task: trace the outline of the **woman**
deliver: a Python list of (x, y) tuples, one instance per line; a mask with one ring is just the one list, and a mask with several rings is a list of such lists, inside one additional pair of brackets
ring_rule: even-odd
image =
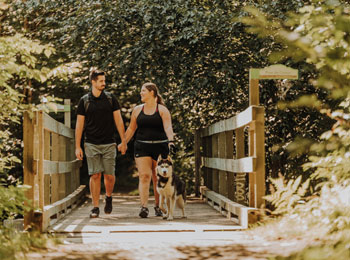
[(141, 100), (143, 104), (136, 106), (132, 112), (130, 124), (125, 134), (127, 144), (133, 136), (137, 129), (134, 145), (134, 155), (136, 164), (139, 174), (139, 190), (141, 205), (141, 209), (139, 215), (142, 218), (147, 218), (149, 213), (148, 206), (149, 192), (151, 177), (152, 179), (156, 206), (154, 207), (156, 216), (162, 216), (162, 212), (159, 208), (159, 195), (156, 190), (157, 179), (156, 174), (156, 165), (159, 154), (166, 158), (169, 153), (169, 148), (174, 148), (174, 135), (172, 127), (170, 112), (165, 106), (160, 95), (159, 96), (157, 86), (153, 83), (145, 83), (141, 89)]

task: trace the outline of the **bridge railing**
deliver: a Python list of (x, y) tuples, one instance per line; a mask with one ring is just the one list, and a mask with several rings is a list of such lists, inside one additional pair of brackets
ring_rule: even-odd
[[(249, 106), (246, 110), (231, 118), (218, 122), (203, 129), (197, 130), (195, 134), (196, 179), (196, 193), (201, 195), (213, 206), (228, 217), (237, 217), (239, 224), (243, 227), (247, 227), (249, 220), (249, 211), (255, 211), (263, 202), (263, 197), (265, 194), (265, 159), (264, 136), (264, 108), (260, 106)], [(246, 188), (246, 175), (248, 178), (249, 186)]]
[(82, 162), (75, 159), (74, 130), (67, 126), (55, 120), (46, 113), (42, 111), (37, 111), (31, 117), (28, 112), (24, 114), (23, 127), (23, 132), (24, 150), (23, 154), (24, 174), (24, 184), (30, 185), (31, 189), (27, 191), (27, 196), (35, 210), (29, 213), (24, 216), (24, 222), (25, 226), (34, 224), (42, 231), (62, 217), (75, 207), (85, 195), (85, 185), (80, 185), (79, 169)]

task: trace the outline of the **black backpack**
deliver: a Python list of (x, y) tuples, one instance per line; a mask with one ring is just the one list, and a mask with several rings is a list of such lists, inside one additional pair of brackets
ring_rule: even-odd
[[(81, 98), (83, 98), (85, 113), (87, 113), (90, 102), (90, 93), (86, 94)], [(110, 92), (104, 91), (105, 94), (108, 100), (112, 107), (113, 107), (113, 105), (112, 94)]]

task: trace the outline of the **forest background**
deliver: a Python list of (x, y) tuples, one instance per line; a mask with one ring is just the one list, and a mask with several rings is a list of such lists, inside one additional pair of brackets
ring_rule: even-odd
[[(107, 90), (113, 93), (121, 103), (123, 116), (127, 126), (133, 106), (140, 102), (139, 93), (141, 85), (148, 80), (156, 83), (171, 113), (179, 151), (175, 159), (177, 171), (187, 180), (189, 193), (193, 192), (194, 165), (193, 134), (195, 130), (234, 115), (248, 107), (248, 73), (250, 68), (260, 68), (279, 63), (299, 70), (300, 78), (296, 81), (262, 81), (260, 89), (260, 104), (265, 107), (266, 167), (268, 193), (275, 192), (275, 197), (269, 197), (279, 214), (287, 212), (306, 196), (319, 195), (326, 182), (328, 186), (343, 185), (349, 176), (349, 141), (347, 137), (349, 125), (349, 44), (350, 40), (349, 11), (349, 1), (300, 1), (296, 0), (268, 1), (232, 1), (180, 0), (158, 1), (143, 0), (135, 1), (82, 1), (78, 0), (48, 1), (0, 1), (0, 64), (3, 68), (0, 75), (1, 100), (2, 110), (0, 115), (1, 153), (0, 170), (5, 188), (21, 180), (23, 173), (21, 162), (22, 150), (21, 113), (26, 109), (34, 109), (45, 100), (70, 98), (72, 103), (72, 128), (75, 124), (75, 110), (80, 97), (89, 90), (88, 73), (93, 66), (107, 71)], [(137, 187), (131, 144), (127, 156), (117, 156), (117, 190), (131, 190)], [(293, 184), (287, 197), (282, 190), (288, 185), (286, 181), (278, 182), (271, 179), (279, 176)], [(87, 183), (86, 166), (82, 171), (82, 183)], [(298, 188), (303, 182), (305, 192), (298, 193)], [(58, 119), (62, 115), (52, 114)]]

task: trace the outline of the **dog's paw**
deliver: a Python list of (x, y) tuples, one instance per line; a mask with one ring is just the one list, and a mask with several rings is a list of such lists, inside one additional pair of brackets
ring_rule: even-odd
[(187, 215), (183, 215), (182, 218), (187, 219)]
[(169, 221), (173, 220), (173, 218), (174, 217), (170, 216), (166, 219)]
[(165, 215), (164, 214), (163, 219), (167, 219), (168, 217), (169, 216)]

